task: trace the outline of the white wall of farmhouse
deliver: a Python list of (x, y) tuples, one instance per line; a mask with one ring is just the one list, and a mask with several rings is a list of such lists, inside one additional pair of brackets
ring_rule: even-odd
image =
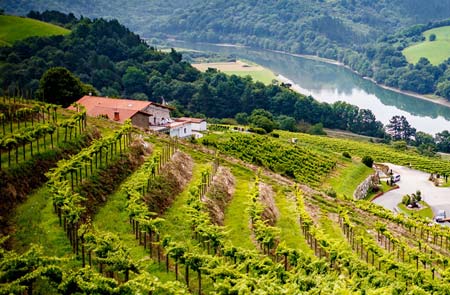
[(173, 137), (177, 137), (181, 138), (188, 137), (192, 135), (192, 124), (183, 124), (183, 125), (175, 127), (171, 127), (170, 130), (170, 136)]

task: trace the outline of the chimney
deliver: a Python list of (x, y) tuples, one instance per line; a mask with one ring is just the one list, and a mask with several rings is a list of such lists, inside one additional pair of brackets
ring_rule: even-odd
[(119, 121), (120, 120), (119, 113), (120, 112), (116, 111), (114, 113), (114, 119), (112, 120), (116, 121)]

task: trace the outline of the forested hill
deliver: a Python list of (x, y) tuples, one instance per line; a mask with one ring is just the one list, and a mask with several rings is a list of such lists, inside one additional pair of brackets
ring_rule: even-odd
[[(254, 82), (249, 78), (230, 76), (212, 70), (202, 73), (183, 60), (181, 55), (175, 51), (164, 53), (148, 46), (136, 35), (115, 20), (94, 19), (83, 18), (79, 20), (72, 20), (71, 34), (65, 36), (35, 37), (15, 42), (11, 47), (0, 47), (0, 91), (10, 95), (16, 93), (18, 89), (23, 93), (32, 93), (44, 99), (60, 99), (50, 102), (67, 106), (83, 95), (92, 92), (111, 97), (126, 97), (144, 100), (160, 101), (161, 97), (177, 106), (186, 115), (204, 116), (212, 118), (232, 118), (239, 113), (251, 114), (255, 109), (265, 109), (270, 112), (269, 117), (275, 116), (282, 126), (286, 122), (305, 121), (312, 124), (321, 123), (326, 127), (344, 129), (367, 135), (380, 137), (384, 135), (383, 127), (370, 110), (364, 110), (348, 104), (339, 102), (332, 105), (318, 102), (311, 97), (307, 97), (294, 92), (280, 85), (266, 85)], [(58, 72), (63, 67), (74, 73), (83, 85), (74, 88), (68, 96), (66, 87), (46, 87), (46, 75), (56, 67)], [(45, 14), (47, 18), (54, 17), (58, 20), (64, 19), (57, 13)], [(54, 92), (61, 89), (60, 93)]]
[[(428, 1), (416, 0), (373, 1), (363, 0), (281, 0), (251, 0), (247, 1), (233, 0), (215, 0), (211, 1), (193, 0), (182, 1), (176, 0), (155, 0), (149, 1), (135, 0), (127, 1), (119, 0), (80, 1), (58, 0), (47, 1), (3, 0), (0, 3), (9, 13), (24, 14), (31, 10), (53, 9), (93, 17), (116, 18), (133, 30), (147, 37), (160, 33), (178, 36), (185, 39), (198, 40), (210, 42), (228, 42), (239, 43), (266, 48), (281, 49), (293, 52), (315, 53), (322, 50), (335, 50), (334, 45), (341, 47), (364, 44), (369, 40), (375, 40), (381, 33), (392, 32), (400, 27), (447, 18), (450, 10), (450, 0), (432, 0)], [(327, 56), (333, 56), (332, 52), (327, 52)]]

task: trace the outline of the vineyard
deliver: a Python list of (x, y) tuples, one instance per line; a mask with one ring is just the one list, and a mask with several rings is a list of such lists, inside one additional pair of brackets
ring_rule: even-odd
[[(44, 181), (11, 206), (14, 210), (8, 221), (14, 226), (0, 241), (0, 294), (338, 294), (450, 294), (450, 230), (417, 217), (413, 218), (391, 212), (369, 202), (330, 197), (319, 190), (326, 177), (342, 168), (344, 150), (359, 158), (368, 153), (378, 161), (406, 162), (417, 168), (446, 170), (448, 162), (422, 157), (412, 152), (399, 152), (384, 146), (299, 134), (280, 133), (280, 138), (221, 131), (207, 135), (197, 144), (153, 134), (147, 134), (132, 127), (129, 122), (119, 126), (94, 118), (87, 118), (82, 107), (74, 112), (67, 112), (55, 106), (29, 101), (16, 101), (5, 99), (0, 106), (4, 110), (2, 142), (16, 141), (27, 129), (45, 125), (54, 126), (54, 132), (33, 137), (25, 144), (2, 144), (2, 173), (8, 175), (25, 167), (38, 155), (49, 153), (46, 157), (54, 157), (54, 165), (36, 167), (44, 176)], [(82, 137), (88, 138), (64, 157), (58, 155), (59, 148)], [(36, 111), (20, 116), (25, 107)], [(299, 138), (296, 144), (289, 141), (290, 136)], [(10, 191), (15, 184), (11, 181), (8, 185)]]

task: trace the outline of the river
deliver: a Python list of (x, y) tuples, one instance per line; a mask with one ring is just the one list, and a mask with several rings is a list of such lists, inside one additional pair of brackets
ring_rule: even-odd
[(251, 49), (243, 47), (221, 46), (216, 45), (181, 42), (176, 42), (171, 46), (232, 55), (240, 58), (255, 62), (271, 70), (276, 74), (287, 78), (295, 84), (293, 88), (301, 93), (312, 96), (319, 101), (331, 103), (340, 100), (371, 110), (379, 120), (385, 124), (395, 115), (402, 115), (406, 117), (410, 124), (418, 130), (433, 134), (445, 130), (450, 130), (450, 108), (411, 96), (385, 89), (368, 80), (363, 78), (344, 67), (319, 61), (277, 52)]

